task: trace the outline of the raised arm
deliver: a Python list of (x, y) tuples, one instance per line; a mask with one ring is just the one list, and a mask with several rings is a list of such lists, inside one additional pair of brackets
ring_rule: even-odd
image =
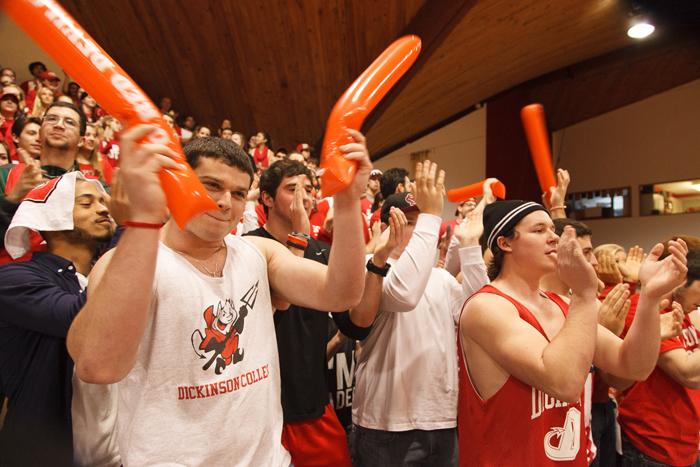
[(462, 273), (462, 287), (466, 298), (474, 293), (489, 282), (486, 266), (484, 262), (479, 240), (483, 233), (483, 215), (485, 207), (495, 201), (495, 197), (492, 192), (491, 185), (498, 180), (490, 177), (484, 184), (484, 196), (472, 211), (467, 214), (465, 223), (458, 226), (454, 236), (458, 239), (459, 245), (460, 272)]
[(567, 170), (561, 168), (557, 170), (557, 185), (554, 187), (550, 187), (550, 195), (549, 199), (544, 193), (542, 197), (543, 205), (549, 210), (552, 219), (561, 219), (566, 218), (566, 212), (565, 199), (567, 190), (570, 183), (570, 176)]
[[(361, 301), (357, 306), (350, 310), (350, 318), (355, 325), (363, 327), (368, 327), (372, 325), (378, 311), (381, 298), (384, 276), (375, 272), (367, 271), (365, 279), (364, 292)], [(389, 224), (389, 228), (383, 233), (371, 258), (371, 262), (378, 268), (385, 268), (390, 254), (398, 245), (405, 241), (407, 220), (404, 214), (401, 210), (392, 207), (390, 213)]]
[[(119, 381), (132, 369), (147, 322), (148, 309), (152, 298), (159, 234), (158, 229), (128, 228), (122, 236), (116, 248), (101, 258), (95, 266), (90, 276), (87, 302), (70, 327), (67, 342), (68, 350), (76, 365), (77, 376), (85, 382), (105, 384)], [(157, 224), (163, 221), (166, 206), (165, 197), (160, 185), (158, 174), (162, 168), (178, 168), (179, 164), (169, 157), (177, 156), (166, 146), (136, 143), (152, 130), (152, 126), (140, 125), (126, 131), (121, 139), (120, 171), (125, 190), (130, 199), (140, 201), (131, 205), (131, 221)]]
[(362, 216), (360, 208), (360, 196), (365, 189), (372, 166), (369, 157), (364, 136), (359, 132), (347, 129), (354, 142), (340, 147), (346, 158), (358, 162), (355, 178), (349, 187), (335, 195), (334, 206), (334, 239), (327, 268), (315, 262), (295, 257), (284, 248), (271, 245), (258, 239), (250, 239), (257, 244), (262, 245), (268, 259), (268, 273), (273, 293), (289, 302), (311, 308), (333, 311), (339, 311), (351, 308), (357, 305), (362, 297), (364, 278), (365, 246), (364, 242)]
[[(490, 362), (498, 366), (504, 372), (563, 401), (574, 402), (579, 399), (594, 356), (596, 328), (596, 304), (595, 295), (597, 282), (592, 266), (587, 263), (571, 228), (567, 226), (560, 240), (557, 253), (560, 275), (572, 289), (573, 293), (565, 322), (561, 329), (550, 342), (532, 326), (519, 318), (515, 307), (503, 297), (490, 294), (479, 294), (467, 302), (460, 324), (460, 331), (471, 370), (477, 365), (474, 377), (478, 384), (482, 372), (477, 371), (479, 363)], [(485, 374), (494, 372), (484, 369)]]
[(621, 378), (637, 380), (645, 380), (657, 364), (659, 352), (660, 332), (659, 301), (684, 282), (687, 270), (686, 263), (687, 245), (681, 239), (677, 241), (670, 241), (668, 249), (671, 254), (659, 262), (659, 257), (663, 251), (663, 244), (656, 244), (640, 268), (639, 275), (642, 286), (635, 316), (631, 326), (624, 339), (622, 340), (600, 325), (596, 350), (595, 364), (603, 370)]
[(423, 295), (435, 262), (435, 256), (441, 220), (440, 216), (443, 207), (444, 179), (444, 171), (437, 171), (437, 165), (427, 160), (416, 165), (415, 200), (420, 212), (408, 244), (392, 267), (384, 282), (382, 299), (380, 309), (389, 311), (408, 312), (415, 308)]

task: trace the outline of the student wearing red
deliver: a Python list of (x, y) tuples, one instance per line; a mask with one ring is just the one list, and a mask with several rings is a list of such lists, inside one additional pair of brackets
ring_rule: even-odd
[[(465, 304), (460, 321), (460, 384), (458, 421), (460, 465), (587, 465), (583, 410), (583, 388), (592, 364), (609, 373), (630, 375), (628, 379), (643, 380), (653, 371), (658, 352), (659, 332), (658, 304), (662, 298), (685, 280), (685, 242), (670, 242), (670, 257), (658, 260), (664, 246), (656, 244), (640, 269), (642, 287), (637, 317), (624, 341), (598, 324), (596, 294), (598, 282), (592, 265), (585, 259), (573, 228), (566, 226), (560, 241), (550, 217), (540, 204), (520, 201), (500, 201), (486, 207), (481, 246), (490, 248), (494, 257), (489, 267), (489, 277), (494, 281), (476, 294)], [(572, 292), (568, 307), (557, 295), (540, 291), (539, 284), (544, 276), (556, 271)]]
[(78, 153), (76, 157), (76, 161), (79, 165), (80, 170), (88, 177), (98, 179), (108, 186), (112, 184), (113, 169), (106, 157), (103, 157), (98, 148), (99, 142), (99, 134), (97, 125), (88, 122), (85, 133), (81, 140)]
[[(618, 420), (622, 430), (623, 465), (666, 465), (679, 466), (694, 465), (698, 458), (698, 445), (700, 441), (700, 416), (697, 405), (700, 400), (700, 334), (691, 321), (689, 314), (700, 306), (700, 250), (690, 250), (687, 255), (688, 273), (686, 283), (669, 294), (669, 299), (677, 300), (664, 312), (682, 311), (684, 315), (681, 334), (677, 337), (662, 341), (659, 351), (658, 364), (647, 380), (635, 383), (624, 391), (624, 396), (620, 402)], [(633, 321), (635, 312), (631, 310), (627, 318), (626, 329)]]

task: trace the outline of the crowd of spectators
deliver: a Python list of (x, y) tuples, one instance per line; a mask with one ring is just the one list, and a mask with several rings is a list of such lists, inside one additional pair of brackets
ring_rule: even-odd
[[(445, 174), (431, 161), (418, 162), (412, 179), (408, 167), (372, 170), (363, 136), (355, 131), (345, 153), (359, 161), (361, 186), (337, 197), (324, 197), (317, 150), (303, 141), (292, 149), (277, 147), (265, 130), (246, 138), (228, 119), (213, 127), (175, 110), (168, 96), (157, 103), (163, 117), (181, 139), (187, 159), (223, 213), (240, 211), (218, 239), (207, 223), (182, 230), (169, 223), (154, 222), (147, 176), (174, 161), (139, 148), (140, 128), (126, 129), (77, 83), (37, 62), (28, 65), (32, 78), (17, 85), (13, 69), (0, 70), (0, 280), (0, 465), (143, 465), (161, 462), (224, 465), (541, 465), (556, 460), (581, 465), (690, 465), (697, 461), (700, 421), (695, 402), (700, 400), (697, 321), (700, 302), (700, 239), (679, 235), (645, 252), (639, 246), (599, 245), (594, 248), (593, 233), (585, 224), (566, 218), (565, 196), (571, 176), (563, 169), (545, 202), (495, 201), (486, 182), (484, 197), (460, 202), (453, 219), (443, 219)], [(109, 338), (137, 326), (127, 357), (114, 354)], [(192, 329), (178, 319), (166, 321), (170, 308), (193, 305)], [(256, 314), (269, 307), (276, 339), (268, 340)], [(364, 284), (348, 282), (361, 255), (367, 263)], [(197, 301), (213, 290), (234, 294), (207, 307)], [(247, 385), (260, 390), (229, 403), (222, 396)], [(177, 406), (154, 378), (176, 384)], [(222, 285), (215, 280), (249, 277), (251, 285)], [(173, 335), (184, 335), (187, 345), (170, 353)], [(259, 367), (233, 372), (252, 359)], [(325, 278), (336, 280), (337, 298)], [(264, 363), (255, 352), (274, 357)], [(157, 228), (162, 237), (144, 237)], [(623, 428), (616, 444), (616, 423)]]

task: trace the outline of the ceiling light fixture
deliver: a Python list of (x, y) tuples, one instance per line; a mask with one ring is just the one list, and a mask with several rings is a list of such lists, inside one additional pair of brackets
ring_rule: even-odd
[(655, 30), (655, 26), (647, 20), (643, 19), (636, 19), (627, 31), (627, 35), (631, 38), (638, 39), (643, 39), (651, 35)]

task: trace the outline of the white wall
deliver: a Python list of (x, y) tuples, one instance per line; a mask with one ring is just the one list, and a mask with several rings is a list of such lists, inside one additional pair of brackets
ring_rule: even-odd
[[(628, 247), (635, 244), (648, 248), (654, 243), (679, 233), (700, 236), (700, 213), (662, 216), (639, 217), (639, 185), (690, 179), (700, 179), (700, 79), (569, 127), (554, 133), (554, 157), (560, 167), (568, 169), (572, 174), (571, 192), (630, 186), (632, 197), (632, 218), (591, 220), (585, 222), (593, 229), (595, 243), (618, 243)], [(602, 99), (606, 96), (591, 96)]]
[[(375, 167), (384, 170), (394, 167), (402, 167), (412, 172), (410, 165), (410, 153), (429, 150), (429, 158), (433, 161), (437, 162), (438, 166), (446, 171), (446, 179), (445, 184), (447, 189), (455, 188), (485, 179), (486, 135), (486, 109), (482, 108), (417, 140), (383, 157), (374, 163)], [(456, 204), (446, 201), (442, 216), (446, 219), (452, 219), (456, 208)]]
[(6, 15), (0, 13), (0, 54), (0, 67), (7, 67), (11, 68), (15, 71), (17, 78), (17, 85), (31, 77), (28, 68), (29, 63), (36, 61), (40, 61), (44, 63), (50, 71), (54, 72), (63, 79), (63, 74), (60, 67), (20, 28)]

